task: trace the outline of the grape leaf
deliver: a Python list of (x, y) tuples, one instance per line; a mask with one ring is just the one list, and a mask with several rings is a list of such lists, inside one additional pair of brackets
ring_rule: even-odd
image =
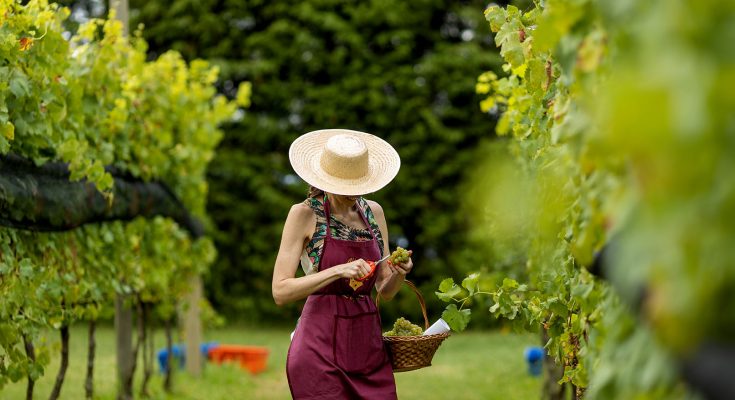
[(513, 279), (508, 278), (504, 278), (502, 284), (502, 289), (508, 291), (510, 291), (519, 287), (519, 286), (518, 282)]
[(479, 280), (479, 273), (472, 273), (462, 281), (462, 287), (468, 290), (470, 296), (474, 295), (474, 293), (478, 290)]
[(453, 298), (461, 293), (461, 288), (455, 284), (452, 278), (447, 278), (441, 282), (439, 288), (440, 292), (435, 292), (436, 296), (443, 301), (448, 302), (452, 301)]
[(466, 327), (470, 321), (471, 317), (471, 311), (468, 309), (458, 310), (456, 304), (450, 304), (446, 308), (442, 314), (442, 319), (449, 325), (452, 330), (459, 332), (463, 331)]
[(23, 72), (18, 69), (14, 69), (9, 82), (9, 89), (12, 94), (17, 98), (25, 97), (29, 95), (31, 91), (29, 84), (28, 78)]
[(439, 287), (439, 291), (443, 293), (445, 293), (451, 289), (455, 284), (452, 278), (446, 278), (440, 283)]

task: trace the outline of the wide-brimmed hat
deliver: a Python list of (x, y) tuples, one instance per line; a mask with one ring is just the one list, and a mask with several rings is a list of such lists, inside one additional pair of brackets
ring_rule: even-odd
[(325, 129), (306, 133), (297, 138), (291, 145), (289, 151), (290, 163), (297, 174), (310, 185), (330, 193), (342, 195), (361, 195), (377, 191), (389, 183), (396, 175), (400, 167), (400, 157), (394, 148), (383, 139), (368, 133), (344, 129)]

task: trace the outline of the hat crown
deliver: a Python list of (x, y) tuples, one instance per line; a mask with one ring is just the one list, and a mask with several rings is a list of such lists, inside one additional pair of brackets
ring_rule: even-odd
[(369, 170), (369, 160), (368, 149), (365, 143), (356, 136), (347, 134), (338, 134), (331, 137), (326, 141), (320, 160), (320, 165), (325, 172), (336, 177), (344, 179), (358, 179), (368, 174)]

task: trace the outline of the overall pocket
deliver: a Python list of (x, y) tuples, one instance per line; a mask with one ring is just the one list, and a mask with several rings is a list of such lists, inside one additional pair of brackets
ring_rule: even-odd
[(334, 346), (333, 350), (335, 363), (343, 370), (348, 373), (367, 374), (379, 369), (387, 360), (382, 340), (382, 333), (380, 329), (379, 317), (375, 311), (351, 316), (335, 316), (335, 327)]

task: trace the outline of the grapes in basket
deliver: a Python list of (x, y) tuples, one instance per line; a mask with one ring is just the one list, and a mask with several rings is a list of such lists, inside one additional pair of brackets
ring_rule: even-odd
[(400, 317), (395, 321), (393, 329), (389, 331), (384, 333), (384, 336), (417, 336), (422, 335), (423, 329), (419, 326), (412, 323), (408, 320), (402, 317)]

